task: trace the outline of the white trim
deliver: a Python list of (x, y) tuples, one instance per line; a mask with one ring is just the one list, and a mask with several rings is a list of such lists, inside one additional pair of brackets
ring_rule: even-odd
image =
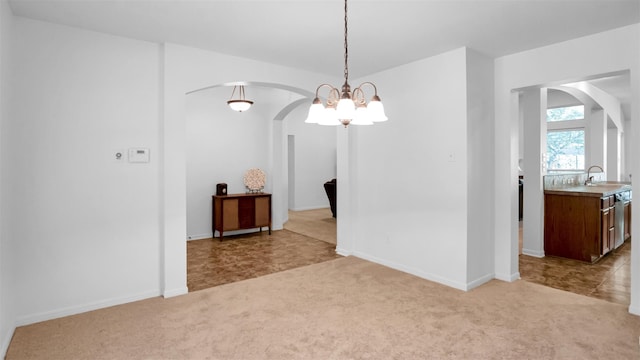
[(513, 282), (520, 279), (521, 277), (519, 272), (517, 272), (510, 275), (508, 274), (501, 274), (497, 273), (495, 274), (495, 278), (499, 280), (509, 282)]
[(14, 324), (7, 333), (2, 342), (2, 346), (0, 349), (0, 358), (4, 359), (6, 356), (10, 343), (15, 332), (16, 328), (15, 324)]
[(213, 237), (212, 233), (208, 233), (206, 234), (188, 235), (187, 237), (187, 241), (195, 240), (199, 240), (213, 238)]
[(493, 273), (489, 273), (473, 281), (467, 283), (466, 288), (465, 290), (468, 291), (480, 286), (494, 279), (495, 278), (495, 274)]
[(325, 205), (323, 206), (314, 206), (291, 209), (288, 210), (292, 211), (304, 211), (311, 210), (326, 209), (330, 209), (330, 207)]
[(640, 307), (629, 306), (629, 310), (628, 308), (629, 313), (633, 314), (634, 315), (640, 316)]
[(544, 251), (540, 251), (525, 249), (523, 247), (522, 252), (522, 254), (525, 255), (534, 257), (539, 258), (544, 258), (545, 256), (545, 255)]
[(468, 284), (466, 284), (455, 281), (433, 274), (392, 262), (388, 261), (372, 256), (362, 253), (358, 252), (354, 252), (354, 256), (391, 268), (413, 275), (417, 276), (424, 279), (442, 284), (463, 291), (467, 291)]
[(188, 293), (188, 287), (185, 287), (176, 289), (169, 290), (165, 290), (163, 294), (161, 295), (165, 298), (167, 298), (174, 297), (184, 295)]
[(346, 250), (347, 249), (336, 247), (336, 252), (338, 255), (345, 256), (345, 257), (353, 255), (351, 252)]
[(73, 306), (24, 316), (17, 319), (16, 326), (22, 326), (63, 317), (114, 306), (160, 296), (159, 291), (151, 291), (131, 296), (107, 299), (78, 306)]

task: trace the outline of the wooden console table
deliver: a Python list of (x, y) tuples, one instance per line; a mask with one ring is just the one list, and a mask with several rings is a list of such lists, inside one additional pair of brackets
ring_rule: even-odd
[(265, 193), (258, 193), (254, 194), (243, 194), (213, 195), (212, 218), (212, 225), (213, 235), (215, 238), (215, 231), (219, 232), (220, 241), (222, 241), (224, 232), (228, 231), (246, 229), (259, 228), (261, 232), (263, 227), (268, 227), (269, 235), (271, 235), (271, 194)]

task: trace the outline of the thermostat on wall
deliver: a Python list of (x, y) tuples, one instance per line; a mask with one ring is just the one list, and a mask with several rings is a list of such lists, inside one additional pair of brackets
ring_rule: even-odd
[(130, 148), (129, 151), (129, 162), (132, 163), (148, 163), (150, 160), (150, 152), (148, 148)]

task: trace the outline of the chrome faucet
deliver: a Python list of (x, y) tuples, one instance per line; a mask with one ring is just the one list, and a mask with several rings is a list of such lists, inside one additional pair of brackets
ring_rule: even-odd
[(584, 185), (587, 185), (592, 184), (593, 180), (593, 176), (590, 176), (590, 172), (592, 168), (596, 168), (600, 169), (600, 172), (604, 173), (604, 172), (603, 168), (597, 165), (593, 165), (588, 168), (587, 174), (587, 178), (584, 183)]

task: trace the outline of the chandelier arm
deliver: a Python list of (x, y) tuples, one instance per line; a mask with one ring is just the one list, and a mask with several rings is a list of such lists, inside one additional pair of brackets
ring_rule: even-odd
[(377, 96), (377, 88), (374, 83), (370, 82), (366, 81), (368, 82), (364, 82), (358, 86), (358, 89), (361, 89), (362, 86), (367, 85), (367, 84), (372, 86), (374, 89), (374, 96)]
[(236, 85), (234, 85), (234, 87), (232, 91), (232, 93), (230, 99), (231, 100), (233, 100), (233, 97), (235, 93), (236, 89)]
[(316, 98), (319, 98), (319, 93), (320, 89), (324, 87), (328, 87), (330, 89), (330, 93), (333, 90), (337, 89), (330, 84), (324, 83), (320, 85), (319, 85), (316, 90), (315, 95)]
[(328, 106), (332, 106), (337, 104), (341, 97), (340, 95), (340, 91), (337, 88), (333, 87), (332, 87), (329, 93), (329, 95), (327, 99), (327, 104)]
[(364, 92), (361, 88), (362, 85), (359, 86), (353, 90), (352, 99), (357, 107), (366, 106), (366, 102), (364, 96)]

